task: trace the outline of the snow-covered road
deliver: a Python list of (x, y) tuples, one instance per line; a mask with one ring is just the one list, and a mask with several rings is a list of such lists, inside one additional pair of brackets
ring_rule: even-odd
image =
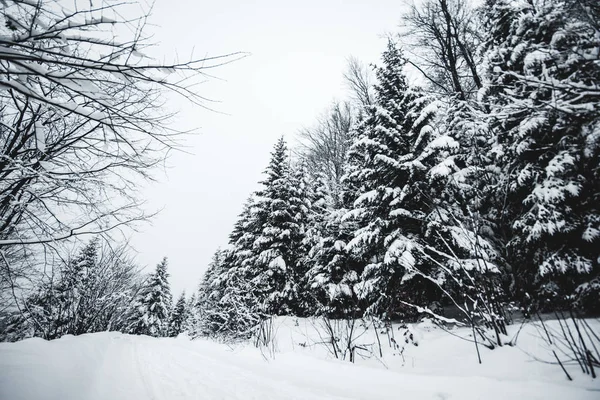
[(111, 333), (97, 333), (75, 337), (69, 336), (49, 342), (37, 338), (10, 344), (0, 343), (0, 400), (99, 400), (138, 399), (161, 400), (192, 399), (403, 399), (487, 399), (599, 399), (600, 392), (557, 383), (492, 379), (488, 377), (458, 376), (447, 377), (397, 372), (335, 361), (322, 360), (296, 353), (278, 354), (275, 360), (266, 361), (259, 352), (251, 348), (231, 349), (226, 346), (202, 340), (192, 341), (185, 339), (158, 339)]

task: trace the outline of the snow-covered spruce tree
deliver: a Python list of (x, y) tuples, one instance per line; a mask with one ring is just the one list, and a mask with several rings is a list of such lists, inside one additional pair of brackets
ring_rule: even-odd
[[(208, 336), (229, 336), (229, 332), (234, 332), (237, 330), (236, 323), (232, 321), (229, 317), (233, 312), (233, 306), (225, 296), (228, 272), (233, 266), (232, 252), (224, 251), (219, 249), (215, 253), (199, 285), (196, 305), (198, 316), (197, 324), (190, 333), (192, 337), (203, 335)], [(236, 227), (240, 222), (239, 220)]]
[[(460, 299), (468, 291), (475, 291), (471, 295), (478, 298), (483, 296), (496, 302), (504, 296), (511, 281), (510, 270), (500, 255), (509, 239), (498, 220), (498, 201), (494, 189), (498, 186), (500, 172), (489, 155), (494, 143), (494, 136), (488, 126), (487, 109), (476, 95), (482, 85), (483, 69), (479, 67), (481, 52), (478, 44), (486, 37), (479, 11), (473, 9), (463, 1), (432, 0), (413, 7), (405, 17), (408, 29), (407, 36), (416, 39), (416, 43), (407, 43), (418, 56), (410, 63), (426, 77), (427, 92), (436, 93), (439, 107), (436, 120), (437, 136), (430, 147), (437, 147), (438, 164), (432, 168), (428, 165), (427, 183), (428, 191), (422, 191), (432, 206), (427, 218), (426, 242), (439, 257), (436, 261), (441, 263), (434, 274), (425, 274), (432, 282), (443, 283), (449, 291), (445, 298)], [(470, 281), (469, 277), (478, 282), (461, 288), (460, 282)], [(488, 287), (491, 293), (485, 296), (476, 288)], [(479, 307), (488, 301), (479, 300), (475, 304)]]
[(387, 50), (382, 54), (383, 66), (376, 69), (377, 80), (374, 104), (366, 110), (365, 118), (357, 128), (356, 139), (350, 150), (348, 184), (355, 189), (353, 207), (344, 218), (354, 220), (358, 228), (346, 248), (352, 257), (359, 259), (362, 265), (357, 272), (360, 276), (361, 283), (353, 289), (366, 304), (368, 312), (389, 318), (407, 311), (399, 299), (413, 303), (423, 304), (437, 298), (438, 294), (434, 286), (419, 277), (407, 281), (405, 261), (410, 253), (412, 262), (419, 262), (419, 256), (413, 249), (425, 232), (425, 218), (428, 214), (429, 202), (423, 193), (428, 194), (425, 164), (431, 163), (436, 151), (425, 151), (433, 133), (430, 123), (435, 110), (430, 101), (408, 86), (403, 70), (406, 62), (400, 49), (390, 40)]
[(274, 147), (269, 164), (265, 172), (267, 178), (262, 182), (263, 188), (256, 193), (256, 199), (251, 211), (256, 227), (260, 229), (254, 240), (252, 250), (256, 258), (252, 261), (252, 265), (247, 264), (247, 275), (254, 286), (253, 290), (257, 295), (257, 300), (264, 305), (264, 311), (270, 314), (288, 314), (298, 312), (293, 305), (294, 301), (290, 296), (293, 289), (296, 270), (299, 266), (300, 256), (297, 251), (301, 246), (306, 213), (306, 201), (303, 189), (294, 185), (290, 170), (290, 162), (285, 141), (282, 137)]
[(188, 312), (187, 303), (185, 295), (183, 291), (170, 314), (170, 318), (167, 336), (171, 337), (175, 337), (181, 333), (182, 333), (185, 327), (188, 316)]
[(303, 290), (306, 265), (303, 261), (304, 255), (308, 250), (304, 240), (309, 218), (310, 202), (310, 187), (305, 169), (302, 164), (292, 172), (285, 142), (282, 137), (277, 143), (266, 171), (266, 179), (262, 182), (263, 188), (248, 199), (230, 236), (230, 249), (222, 253), (217, 253), (204, 277), (200, 288), (198, 301), (201, 309), (200, 330), (203, 334), (215, 335), (231, 339), (249, 336), (255, 326), (271, 314), (287, 314), (304, 315), (310, 308), (310, 299)]
[[(247, 338), (251, 333), (252, 328), (262, 320), (266, 318), (262, 288), (255, 280), (258, 272), (256, 266), (258, 253), (254, 243), (260, 235), (265, 221), (265, 215), (256, 211), (256, 198), (253, 194), (246, 202), (230, 236), (230, 243), (231, 249), (225, 253), (215, 269), (214, 278), (207, 273), (204, 280), (207, 284), (208, 303), (209, 307), (205, 310), (202, 305), (202, 318), (204, 330), (210, 334), (214, 334), (229, 339)], [(201, 296), (199, 296), (199, 303), (204, 304)]]
[(543, 308), (567, 307), (574, 303), (587, 310), (598, 309), (598, 303), (584, 300), (600, 296), (597, 283), (600, 270), (597, 247), (600, 243), (600, 116), (600, 66), (599, 9), (596, 2), (587, 0), (525, 1), (490, 0), (486, 4), (486, 12), (493, 30), (486, 54), (488, 80), (483, 96), (492, 117), (492, 124), (497, 140), (492, 155), (504, 178), (495, 195), (499, 200), (501, 223), (506, 226), (510, 237), (507, 256), (515, 274), (515, 291), (521, 299), (532, 297), (536, 305)]
[(157, 337), (163, 337), (167, 335), (169, 326), (170, 313), (172, 305), (172, 297), (168, 280), (167, 266), (168, 262), (166, 256), (156, 267), (155, 272), (150, 275), (141, 290), (133, 306), (134, 310), (129, 330), (129, 333), (147, 335)]

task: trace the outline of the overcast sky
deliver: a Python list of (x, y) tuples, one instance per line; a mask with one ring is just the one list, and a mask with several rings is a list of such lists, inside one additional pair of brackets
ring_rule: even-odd
[(186, 140), (187, 149), (191, 154), (175, 153), (170, 156), (166, 170), (156, 172), (160, 181), (144, 189), (143, 195), (148, 201), (148, 209), (164, 208), (150, 225), (140, 226), (140, 232), (133, 235), (132, 243), (139, 253), (138, 260), (150, 270), (164, 255), (169, 257), (170, 279), (174, 296), (184, 289), (188, 294), (195, 289), (215, 250), (226, 245), (228, 235), (248, 195), (257, 189), (274, 143), (283, 134), (291, 145), (300, 127), (311, 125), (316, 118), (333, 100), (347, 98), (347, 92), (342, 75), (346, 67), (346, 59), (352, 55), (366, 62), (377, 62), (386, 44), (385, 35), (396, 30), (404, 2), (396, 0), (356, 0), (352, 1), (312, 0), (299, 1), (271, 0), (242, 1), (156, 0), (148, 31), (154, 35), (152, 41), (158, 44), (151, 53), (169, 59), (176, 55), (186, 59), (194, 49), (194, 57), (211, 56), (238, 51), (249, 52), (249, 57), (212, 71), (220, 80), (210, 81), (196, 88), (201, 95), (220, 101), (212, 106), (223, 113), (218, 113), (190, 106), (181, 99), (170, 100), (170, 106), (181, 110), (177, 122), (177, 128), (196, 128), (201, 133)]

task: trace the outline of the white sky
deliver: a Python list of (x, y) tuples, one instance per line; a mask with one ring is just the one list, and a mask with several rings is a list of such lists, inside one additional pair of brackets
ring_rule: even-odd
[(178, 153), (171, 155), (165, 173), (158, 173), (159, 182), (145, 189), (143, 195), (148, 201), (148, 209), (164, 208), (151, 225), (140, 226), (140, 232), (133, 235), (132, 243), (139, 253), (138, 260), (150, 270), (165, 255), (169, 257), (172, 290), (176, 297), (183, 288), (189, 294), (195, 289), (215, 250), (226, 245), (228, 235), (248, 195), (257, 189), (274, 143), (283, 134), (292, 145), (296, 131), (303, 126), (309, 126), (334, 98), (343, 99), (347, 94), (342, 75), (346, 67), (346, 57), (353, 55), (365, 62), (378, 62), (386, 43), (385, 34), (396, 31), (403, 5), (403, 1), (393, 0), (306, 0), (302, 1), (270, 0), (242, 1), (156, 0), (148, 32), (154, 34), (153, 41), (159, 45), (151, 52), (169, 60), (175, 55), (186, 59), (194, 48), (194, 57), (211, 56), (238, 51), (251, 52), (249, 57), (210, 72), (222, 79), (208, 82), (197, 88), (201, 95), (221, 102), (212, 106), (226, 115), (190, 106), (180, 99), (173, 99), (169, 105), (181, 110), (178, 120), (178, 128), (197, 128), (200, 133), (186, 141), (190, 154)]

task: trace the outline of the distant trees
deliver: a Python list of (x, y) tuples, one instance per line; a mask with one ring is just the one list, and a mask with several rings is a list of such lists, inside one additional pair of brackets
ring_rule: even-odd
[(352, 106), (346, 102), (334, 102), (331, 106), (318, 120), (313, 127), (301, 129), (298, 134), (301, 144), (300, 155), (308, 170), (311, 175), (325, 177), (329, 189), (335, 197), (339, 197), (341, 186), (341, 179), (344, 174), (348, 150), (352, 141), (351, 132), (356, 117)]
[[(205, 107), (206, 99), (192, 87), (201, 79), (206, 79), (205, 70), (235, 60), (239, 54), (158, 63), (143, 53), (151, 44), (150, 35), (144, 32), (148, 15), (140, 11), (139, 5), (114, 2), (68, 4), (59, 0), (5, 0), (0, 11), (0, 286), (3, 312), (12, 312), (16, 306), (26, 306), (21, 312), (28, 315), (25, 320), (39, 322), (32, 334), (47, 337), (107, 328), (123, 330), (122, 310), (109, 314), (110, 304), (122, 307), (121, 299), (100, 296), (95, 291), (113, 291), (109, 286), (122, 284), (121, 278), (109, 274), (119, 274), (103, 264), (92, 268), (93, 248), (89, 248), (88, 258), (79, 264), (58, 262), (57, 271), (49, 272), (38, 283), (37, 270), (50, 271), (50, 258), (59, 259), (64, 253), (62, 245), (79, 236), (93, 234), (106, 235), (111, 230), (149, 218), (137, 194), (140, 179), (151, 179), (151, 169), (165, 159), (168, 151), (177, 147), (181, 133), (170, 126), (172, 114), (164, 108), (164, 94), (169, 93), (182, 96), (200, 107)], [(126, 277), (121, 296), (127, 297), (132, 289)], [(35, 282), (32, 295), (28, 296), (30, 279)], [(99, 260), (109, 253), (103, 248), (98, 254)], [(109, 303), (100, 305), (97, 296)], [(90, 316), (90, 307), (99, 315)], [(27, 297), (24, 303), (18, 297)], [(82, 292), (84, 287), (92, 293)]]
[(173, 308), (170, 314), (170, 319), (167, 334), (170, 337), (175, 337), (184, 331), (186, 327), (186, 321), (188, 317), (189, 311), (187, 301), (185, 295), (183, 291)]
[(73, 255), (63, 260), (51, 270), (51, 274), (42, 277), (30, 290), (31, 294), (22, 299), (17, 298), (16, 309), (0, 313), (0, 339), (12, 341), (30, 337), (41, 337), (45, 339), (55, 339), (67, 334), (77, 335), (105, 331), (115, 331), (159, 337), (175, 336), (190, 329), (190, 319), (198, 318), (195, 301), (190, 305), (183, 292), (173, 308), (167, 269), (167, 258), (162, 259), (152, 274), (144, 276), (128, 254), (127, 246), (107, 242), (96, 236)]
[(172, 297), (168, 280), (168, 275), (167, 268), (168, 262), (166, 256), (156, 267), (155, 272), (149, 276), (140, 289), (134, 302), (127, 333), (142, 334), (157, 337), (167, 336), (168, 332), (172, 306)]

